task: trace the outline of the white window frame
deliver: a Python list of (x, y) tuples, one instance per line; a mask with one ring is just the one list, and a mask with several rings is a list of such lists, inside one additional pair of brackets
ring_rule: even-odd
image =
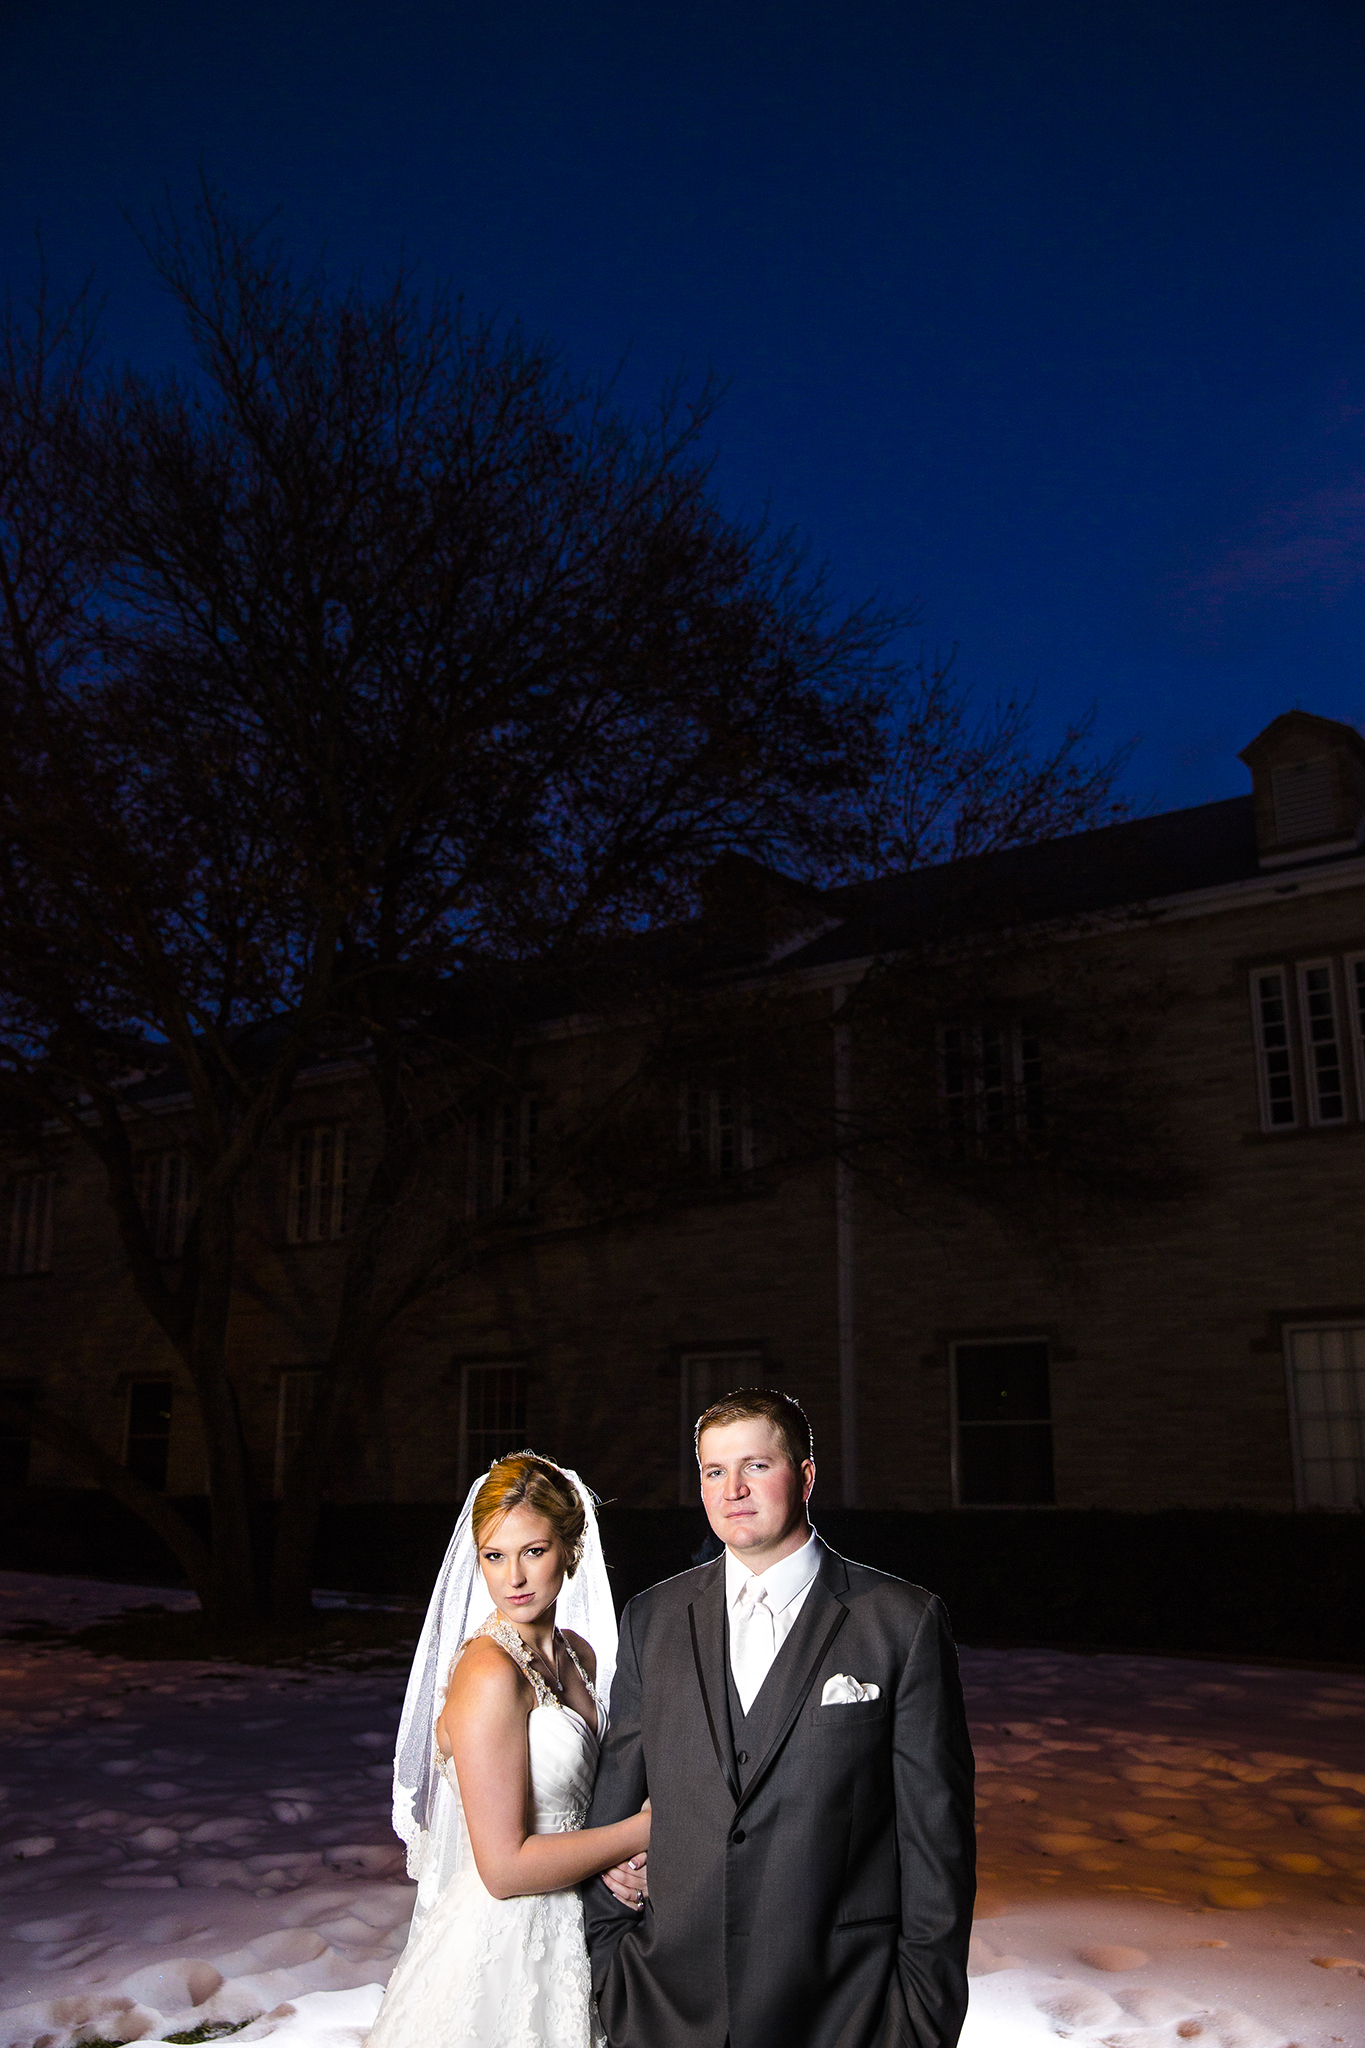
[[(1300, 1396), (1294, 1341), (1298, 1337), (1348, 1333), (1365, 1347), (1365, 1321), (1347, 1318), (1317, 1321), (1306, 1320), (1284, 1325), (1282, 1333), (1296, 1511), (1303, 1512), (1324, 1507), (1323, 1503), (1309, 1501), (1306, 1479)], [(1365, 1405), (1363, 1401), (1361, 1413), (1356, 1418), (1359, 1449), (1356, 1455), (1361, 1468), (1362, 1493), (1365, 1493)], [(1355, 1508), (1339, 1507), (1327, 1510), (1338, 1512), (1358, 1511), (1362, 1502), (1358, 1499)]]
[[(694, 1436), (696, 1415), (724, 1394), (740, 1386), (762, 1384), (765, 1371), (765, 1354), (761, 1346), (742, 1345), (697, 1347), (679, 1354), (679, 1505), (695, 1507), (699, 1499), (699, 1476)], [(718, 1389), (717, 1378), (727, 1383)], [(698, 1398), (703, 1390), (706, 1399)]]
[[(291, 1133), (286, 1231), (287, 1242), (295, 1245), (335, 1241), (344, 1236), (347, 1220), (349, 1175), (351, 1163), (351, 1130), (345, 1121), (297, 1127)], [(306, 1188), (303, 1165), (307, 1147)], [(325, 1176), (322, 1170), (325, 1161), (330, 1169)]]
[[(679, 1149), (684, 1162), (702, 1167), (712, 1178), (722, 1179), (738, 1178), (752, 1170), (754, 1153), (751, 1115), (747, 1092), (736, 1083), (693, 1078), (683, 1081), (680, 1092)], [(730, 1157), (728, 1165), (725, 1157), (727, 1132), (729, 1136)]]
[(467, 1210), (471, 1217), (504, 1210), (521, 1200), (514, 1213), (523, 1215), (535, 1213), (535, 1197), (529, 1191), (537, 1169), (540, 1111), (539, 1095), (531, 1090), (486, 1104), (472, 1117), (469, 1127)]
[[(1295, 975), (1306, 1098), (1310, 1126), (1330, 1128), (1345, 1124), (1349, 1119), (1348, 1074), (1349, 1064), (1342, 1041), (1340, 1008), (1334, 959), (1329, 957), (1297, 962)], [(1330, 1008), (1331, 1042), (1336, 1054), (1341, 1109), (1338, 1115), (1326, 1116), (1321, 1113), (1315, 1047), (1319, 1042), (1315, 1036), (1308, 976), (1316, 972), (1326, 973), (1327, 993)]]
[(274, 1492), (276, 1498), (282, 1498), (289, 1461), (307, 1427), (322, 1379), (322, 1369), (314, 1367), (287, 1367), (280, 1371), (277, 1400), (274, 1461)]
[[(156, 1259), (176, 1260), (182, 1256), (185, 1237), (198, 1198), (193, 1158), (185, 1148), (168, 1147), (141, 1154), (137, 1162), (137, 1195)], [(167, 1187), (173, 1177), (174, 1188)]]
[(51, 1169), (14, 1174), (11, 1181), (10, 1218), (7, 1270), (8, 1277), (24, 1277), (51, 1272), (54, 1195), (57, 1175)]
[(1352, 1062), (1355, 1081), (1357, 1118), (1365, 1121), (1365, 951), (1344, 955), (1343, 962), (1345, 1007), (1352, 1043)]
[[(1027, 1066), (1042, 1067), (1037, 1029), (1030, 1019), (1015, 1017), (998, 1023), (981, 1020), (942, 1020), (937, 1027), (938, 1092), (944, 1126), (950, 1134), (958, 1128), (964, 1141), (974, 1143), (1011, 1135), (1023, 1142), (1030, 1136), (1029, 1085), (1042, 1087), (1041, 1070), (1033, 1084), (1026, 1077)], [(946, 1087), (948, 1055), (947, 1039), (950, 1032), (961, 1033), (963, 1085), (961, 1095), (950, 1095)], [(999, 1039), (999, 1091), (986, 1089), (986, 1047), (988, 1031)], [(989, 1118), (990, 1093), (999, 1092), (1000, 1114), (998, 1125), (992, 1127)], [(959, 1128), (949, 1118), (949, 1104), (961, 1103), (962, 1121)]]
[[(1271, 1135), (1299, 1128), (1300, 1122), (1299, 1090), (1293, 1044), (1294, 1030), (1291, 997), (1292, 978), (1287, 966), (1268, 963), (1251, 970), (1249, 977), (1249, 994), (1253, 1028), (1262, 1130)], [(1284, 1047), (1267, 1046), (1259, 985), (1262, 979), (1279, 976), (1284, 1014)], [(1289, 1119), (1273, 1121), (1268, 1064), (1271, 1057), (1283, 1050), (1292, 1114)]]
[[(510, 1428), (507, 1442), (497, 1444), (496, 1454), (501, 1455), (523, 1447), (526, 1428), (525, 1410), (529, 1405), (529, 1367), (524, 1359), (470, 1360), (462, 1365), (460, 1373), (458, 1447), (458, 1485), (462, 1495), (476, 1475), (472, 1468), (470, 1414), (471, 1383), (476, 1376), (495, 1374), (519, 1375), (523, 1413), (520, 1431)], [(487, 1469), (481, 1457), (479, 1469)], [(523, 1441), (513, 1441), (518, 1434)]]

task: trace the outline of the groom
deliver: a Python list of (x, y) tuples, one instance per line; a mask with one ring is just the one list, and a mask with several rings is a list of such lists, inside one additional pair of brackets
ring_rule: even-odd
[(809, 1423), (796, 1401), (768, 1390), (742, 1390), (704, 1411), (696, 1432), (703, 1504), (725, 1556), (646, 1591), (624, 1609), (608, 1736), (588, 1824), (605, 1825), (652, 1801), (648, 1906), (638, 1915), (596, 1882), (585, 1891), (594, 1987), (611, 2048), (954, 2048), (966, 2009), (965, 1967), (974, 1892), (972, 1758), (948, 1620), (938, 1600), (920, 1588), (837, 1556), (812, 1532), (806, 1510), (815, 1474)]

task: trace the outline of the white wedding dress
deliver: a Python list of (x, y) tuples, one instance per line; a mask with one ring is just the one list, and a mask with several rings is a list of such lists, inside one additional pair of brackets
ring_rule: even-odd
[[(366, 2048), (606, 2048), (592, 1995), (581, 1897), (576, 1889), (500, 1900), (490, 1895), (478, 1877), (465, 1830), (460, 1864), (418, 1926), (394, 1971)], [(493, 1618), (479, 1632), (495, 1639), (522, 1668), (537, 1695), (527, 1723), (534, 1833), (580, 1830), (588, 1810), (607, 1718), (601, 1700), (574, 1659), (597, 1709), (594, 1729), (552, 1693), (513, 1628)], [(441, 1758), (439, 1769), (459, 1803), (453, 1763)]]

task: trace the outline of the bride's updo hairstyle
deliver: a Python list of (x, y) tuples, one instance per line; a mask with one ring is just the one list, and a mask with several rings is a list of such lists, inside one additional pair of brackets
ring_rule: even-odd
[(547, 1519), (565, 1551), (567, 1577), (572, 1578), (581, 1560), (586, 1524), (585, 1510), (577, 1489), (559, 1467), (527, 1450), (512, 1453), (494, 1463), (475, 1497), (471, 1513), (472, 1528), (476, 1547), (482, 1548), (487, 1532), (511, 1510), (524, 1506)]

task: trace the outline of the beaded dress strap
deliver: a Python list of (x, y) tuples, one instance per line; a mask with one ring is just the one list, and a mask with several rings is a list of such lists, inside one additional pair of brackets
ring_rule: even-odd
[(532, 1686), (538, 1706), (550, 1705), (562, 1709), (563, 1703), (556, 1695), (544, 1677), (517, 1631), (499, 1616), (495, 1615), (486, 1622), (477, 1633), (490, 1637), (513, 1658)]

